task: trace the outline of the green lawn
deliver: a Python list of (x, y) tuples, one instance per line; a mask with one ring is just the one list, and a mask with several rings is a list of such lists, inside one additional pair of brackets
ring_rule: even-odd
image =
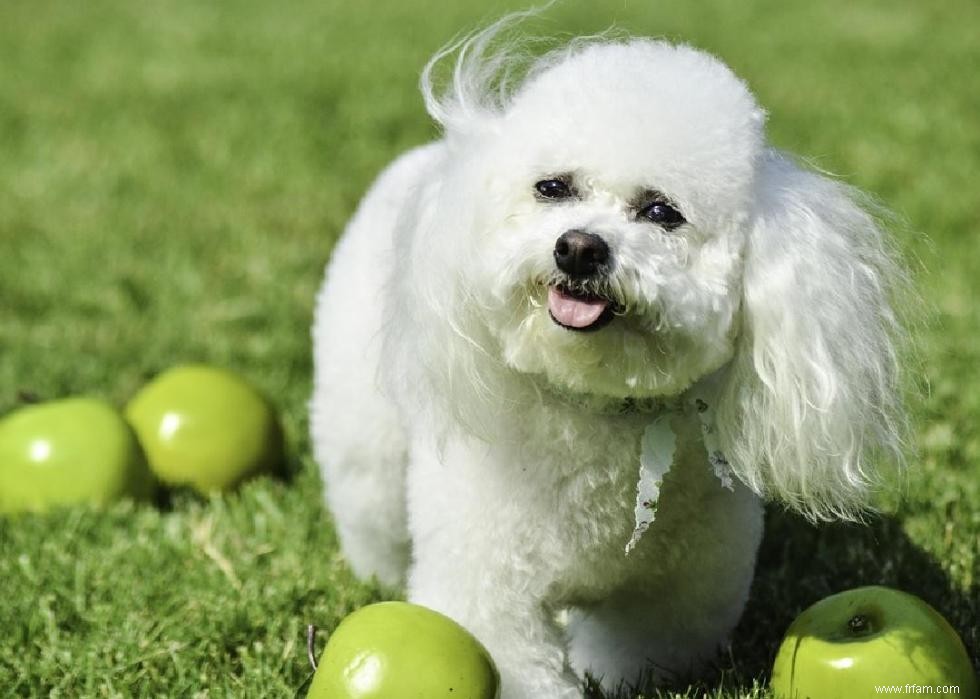
[[(155, 506), (120, 504), (104, 512), (81, 508), (45, 515), (0, 519), (0, 696), (105, 697), (290, 697), (308, 676), (303, 628), (309, 621), (327, 629), (360, 604), (398, 593), (355, 582), (339, 555), (305, 434), (311, 371), (309, 330), (313, 297), (333, 242), (369, 181), (392, 156), (433, 136), (415, 87), (422, 62), (445, 40), (518, 4), (413, 0), (260, 2), (7, 0), (0, 5), (0, 413), (15, 407), (21, 389), (49, 397), (94, 393), (122, 403), (151, 375), (179, 361), (207, 361), (242, 371), (272, 396), (282, 412), (295, 455), (290, 483), (260, 478), (233, 494), (204, 501), (181, 493)], [(758, 697), (779, 636), (798, 611), (826, 594), (857, 584), (887, 583), (922, 595), (952, 620), (976, 661), (980, 650), (980, 358), (977, 262), (980, 258), (980, 5), (974, 0), (900, 0), (590, 2), (567, 0), (536, 27), (549, 32), (595, 32), (615, 22), (633, 31), (687, 41), (719, 54), (746, 78), (769, 110), (772, 140), (873, 193), (907, 223), (898, 234), (931, 311), (921, 329), (913, 408), (920, 450), (901, 499), (891, 498), (870, 526), (810, 526), (773, 508), (750, 607), (716, 673), (678, 696)]]

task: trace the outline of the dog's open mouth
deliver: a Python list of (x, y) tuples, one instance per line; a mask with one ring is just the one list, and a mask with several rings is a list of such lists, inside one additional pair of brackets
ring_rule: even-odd
[(592, 331), (602, 328), (613, 319), (615, 306), (614, 302), (604, 296), (574, 292), (561, 285), (551, 285), (548, 290), (548, 305), (550, 316), (555, 323), (564, 328), (576, 331)]

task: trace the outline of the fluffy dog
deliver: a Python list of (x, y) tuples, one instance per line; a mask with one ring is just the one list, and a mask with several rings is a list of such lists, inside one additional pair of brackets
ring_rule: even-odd
[[(660, 677), (698, 671), (726, 641), (746, 603), (763, 526), (763, 497), (777, 499), (815, 519), (851, 517), (865, 508), (878, 461), (901, 463), (903, 421), (898, 388), (899, 347), (903, 332), (890, 299), (901, 274), (877, 220), (847, 186), (805, 169), (766, 143), (763, 112), (745, 84), (717, 59), (690, 47), (643, 39), (581, 39), (537, 59), (513, 81), (514, 52), (491, 47), (498, 25), (436, 55), (422, 76), (425, 103), (445, 136), (397, 159), (370, 189), (332, 255), (316, 313), (312, 437), (343, 552), (356, 574), (407, 587), (409, 599), (448, 614), (472, 631), (491, 651), (501, 671), (504, 699), (581, 698), (581, 677), (588, 671), (608, 689), (651, 672)], [(449, 56), (455, 64), (443, 90), (433, 88), (432, 67)]]

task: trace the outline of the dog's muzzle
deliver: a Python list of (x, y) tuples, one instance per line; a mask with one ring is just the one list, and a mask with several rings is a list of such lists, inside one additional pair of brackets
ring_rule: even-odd
[(608, 270), (610, 252), (607, 243), (598, 235), (580, 230), (568, 230), (557, 239), (554, 250), (554, 257), (557, 268), (568, 277), (570, 285), (552, 284), (548, 291), (548, 304), (550, 316), (555, 323), (568, 330), (585, 331), (600, 329), (613, 318), (614, 302), (601, 295), (584, 292), (574, 288), (574, 282), (587, 282)]

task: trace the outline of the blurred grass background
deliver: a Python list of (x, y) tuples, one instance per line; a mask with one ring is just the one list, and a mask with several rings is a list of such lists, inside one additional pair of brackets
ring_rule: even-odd
[[(204, 501), (179, 494), (165, 508), (123, 503), (103, 513), (81, 508), (46, 515), (0, 519), (0, 696), (105, 697), (290, 697), (309, 675), (302, 632), (309, 621), (329, 630), (346, 612), (388, 593), (353, 580), (336, 549), (305, 435), (311, 361), (308, 331), (314, 295), (332, 244), (371, 179), (396, 153), (435, 136), (416, 91), (417, 74), (427, 57), (449, 38), (522, 4), (320, 0), (258, 1), (11, 0), (0, 4), (0, 412), (15, 408), (20, 389), (50, 398), (91, 393), (123, 403), (147, 377), (179, 361), (205, 361), (242, 371), (277, 401), (295, 450), (296, 477), (289, 483), (260, 478), (233, 494)], [(867, 527), (811, 527), (773, 507), (750, 607), (716, 673), (678, 690), (679, 696), (758, 697), (778, 639), (794, 615), (820, 597), (848, 586), (882, 582), (921, 594), (953, 621), (977, 662), (980, 603), (980, 345), (977, 341), (980, 231), (980, 3), (901, 0), (588, 2), (567, 0), (533, 26), (544, 33), (591, 33), (615, 24), (635, 32), (689, 42), (718, 54), (748, 81), (770, 113), (771, 140), (876, 195), (908, 223), (897, 233), (933, 315), (921, 330), (913, 407), (920, 450), (903, 496)]]

